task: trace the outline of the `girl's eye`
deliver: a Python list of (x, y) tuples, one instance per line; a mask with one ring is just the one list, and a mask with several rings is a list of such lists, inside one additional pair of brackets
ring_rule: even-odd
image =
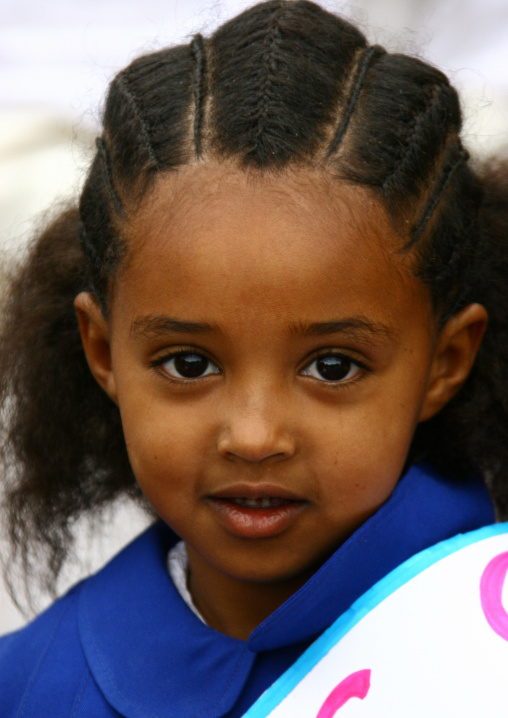
[(351, 379), (362, 369), (358, 364), (346, 355), (330, 354), (319, 357), (306, 366), (302, 373), (304, 375), (313, 377), (324, 381), (335, 382)]
[(212, 374), (218, 374), (220, 369), (210, 360), (204, 356), (193, 352), (180, 352), (158, 363), (165, 373), (172, 377), (179, 379), (191, 379), (200, 378)]

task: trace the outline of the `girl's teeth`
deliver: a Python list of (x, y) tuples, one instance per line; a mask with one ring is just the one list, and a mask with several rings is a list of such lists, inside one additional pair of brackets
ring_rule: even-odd
[(239, 498), (230, 499), (235, 503), (246, 508), (271, 508), (279, 506), (285, 503), (284, 499), (268, 497), (264, 497), (253, 499), (241, 497)]

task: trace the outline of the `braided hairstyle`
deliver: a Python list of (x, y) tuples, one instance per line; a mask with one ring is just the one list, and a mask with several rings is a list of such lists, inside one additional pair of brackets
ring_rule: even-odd
[(429, 288), (437, 321), (441, 323), (471, 302), (481, 302), (489, 311), (490, 323), (474, 369), (461, 391), (436, 417), (418, 426), (409, 460), (423, 457), (450, 474), (475, 471), (485, 475), (500, 511), (508, 509), (508, 389), (507, 249), (504, 243), (508, 233), (508, 170), (502, 165), (473, 170), (460, 141), (461, 115), (457, 94), (441, 72), (417, 59), (369, 46), (359, 29), (308, 0), (267, 0), (221, 26), (208, 40), (198, 35), (190, 43), (139, 57), (115, 77), (110, 86), (103, 117), (104, 129), (77, 208), (70, 208), (37, 238), (26, 260), (12, 281), (0, 338), (0, 369), (2, 400), (1, 454), (7, 516), (14, 559), (22, 561), (26, 574), (34, 569), (33, 556), (48, 588), (53, 585), (72, 544), (74, 522), (79, 516), (107, 505), (123, 493), (142, 500), (127, 458), (118, 409), (97, 386), (85, 364), (72, 299), (82, 290), (92, 291), (107, 316), (110, 281), (128, 249), (122, 241), (122, 226), (160, 172), (174, 172), (184, 165), (228, 158), (244, 168), (272, 171), (296, 164), (322, 168), (340, 180), (367, 186), (387, 209), (403, 251), (413, 251), (415, 273)]

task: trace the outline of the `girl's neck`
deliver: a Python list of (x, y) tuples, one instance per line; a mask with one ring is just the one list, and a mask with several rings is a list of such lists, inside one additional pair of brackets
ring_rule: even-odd
[(315, 571), (309, 570), (306, 574), (275, 583), (259, 583), (237, 580), (218, 572), (190, 547), (186, 546), (189, 559), (188, 587), (195, 605), (199, 612), (210, 627), (220, 632), (240, 640), (247, 640), (252, 631), (302, 586)]

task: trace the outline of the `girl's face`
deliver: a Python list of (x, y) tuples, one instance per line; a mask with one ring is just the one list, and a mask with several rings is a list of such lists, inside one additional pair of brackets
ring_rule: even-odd
[[(463, 381), (470, 364), (460, 374), (461, 348), (450, 350), (442, 335), (436, 335), (426, 289), (415, 279), (380, 206), (361, 189), (348, 187), (308, 169), (274, 174), (252, 174), (209, 164), (162, 176), (127, 229), (129, 255), (114, 284), (109, 323), (104, 322), (96, 305), (83, 294), (77, 301), (84, 344), (93, 373), (120, 408), (129, 457), (139, 485), (155, 510), (187, 543), (192, 570), (255, 584), (294, 581), (298, 585), (389, 497), (401, 475), (416, 425), (439, 409)], [(472, 356), (481, 336), (481, 316), (459, 333)]]

